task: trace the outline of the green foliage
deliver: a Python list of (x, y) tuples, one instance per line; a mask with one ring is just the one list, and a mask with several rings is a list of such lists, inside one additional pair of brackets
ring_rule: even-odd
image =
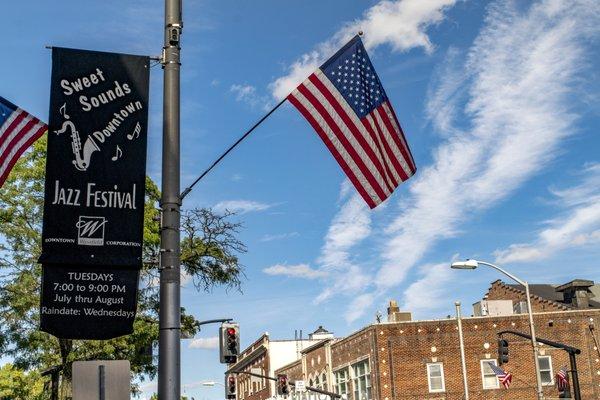
[(11, 364), (6, 364), (0, 368), (0, 399), (15, 400), (46, 400), (48, 396), (44, 392), (44, 382), (38, 373), (34, 371), (27, 373), (17, 368)]
[[(13, 358), (15, 367), (23, 370), (40, 369), (63, 364), (65, 381), (70, 379), (70, 364), (76, 360), (109, 359), (126, 359), (130, 361), (133, 375), (141, 380), (156, 375), (156, 365), (144, 350), (158, 341), (158, 258), (160, 254), (160, 213), (158, 209), (160, 190), (150, 178), (146, 179), (146, 200), (144, 213), (143, 264), (137, 311), (133, 334), (105, 341), (87, 341), (59, 339), (38, 330), (41, 266), (36, 263), (41, 251), (41, 242), (46, 146), (46, 136), (37, 142), (18, 162), (0, 192), (0, 313), (2, 320), (0, 327), (0, 351)], [(241, 225), (230, 221), (232, 214), (219, 215), (208, 209), (193, 209), (182, 213), (182, 273), (189, 276), (198, 290), (210, 290), (215, 284), (239, 289), (243, 272), (238, 260), (238, 254), (246, 250), (244, 245), (235, 237)], [(198, 321), (182, 309), (182, 335), (190, 337), (196, 333)]]

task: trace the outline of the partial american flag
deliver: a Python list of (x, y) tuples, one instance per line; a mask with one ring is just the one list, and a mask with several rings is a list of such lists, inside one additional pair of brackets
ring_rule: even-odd
[(568, 373), (567, 368), (568, 367), (564, 366), (556, 373), (555, 381), (556, 379), (557, 390), (562, 391), (567, 390), (569, 386)]
[(0, 97), (0, 187), (2, 187), (14, 165), (23, 152), (47, 131), (47, 125), (2, 97)]
[(374, 208), (388, 198), (396, 187), (415, 173), (416, 167), (399, 122), (358, 34), (347, 44), (312, 74), (288, 96), (289, 101), (300, 111), (316, 131), (370, 208)]
[(512, 379), (512, 374), (505, 371), (500, 367), (494, 364), (490, 363), (489, 365), (498, 378), (500, 383), (507, 389), (508, 389), (511, 383)]

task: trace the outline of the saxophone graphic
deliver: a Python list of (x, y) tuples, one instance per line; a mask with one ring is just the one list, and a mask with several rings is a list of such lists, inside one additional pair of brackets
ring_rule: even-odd
[(92, 153), (96, 151), (101, 151), (91, 136), (88, 136), (82, 148), (79, 134), (73, 122), (69, 120), (65, 120), (60, 130), (54, 132), (58, 135), (65, 132), (68, 128), (70, 131), (72, 143), (72, 150), (76, 160), (72, 161), (75, 166), (75, 168), (81, 171), (86, 171), (89, 166)]

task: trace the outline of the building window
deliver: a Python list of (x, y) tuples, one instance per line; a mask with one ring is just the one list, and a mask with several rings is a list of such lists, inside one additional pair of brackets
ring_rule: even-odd
[(539, 366), (542, 383), (544, 385), (553, 385), (553, 378), (551, 358), (550, 356), (539, 356), (538, 359)]
[(490, 364), (497, 365), (497, 361), (495, 360), (485, 359), (487, 360), (481, 360), (481, 370), (483, 385), (483, 389), (495, 389), (499, 388), (499, 382), (496, 375), (490, 366)]
[(315, 383), (314, 383), (316, 388), (320, 389), (322, 387), (321, 384), (320, 379), (318, 374), (315, 378)]
[(427, 365), (427, 373), (429, 389), (429, 392), (433, 393), (438, 392), (445, 392), (445, 386), (443, 370), (443, 363), (432, 363)]
[(328, 389), (327, 384), (327, 378), (325, 373), (323, 373), (321, 379), (322, 385), (322, 389), (326, 390)]
[(347, 395), (348, 393), (348, 370), (349, 369), (345, 368), (334, 373), (336, 385), (335, 388), (337, 394), (343, 395)]
[(371, 391), (370, 370), (369, 361), (368, 359), (361, 362), (352, 365), (353, 378), (354, 400), (372, 400)]

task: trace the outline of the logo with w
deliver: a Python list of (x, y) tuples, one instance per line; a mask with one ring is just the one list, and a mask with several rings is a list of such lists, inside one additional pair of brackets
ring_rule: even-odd
[(78, 230), (78, 245), (100, 246), (104, 246), (104, 229), (107, 221), (104, 217), (90, 216), (80, 216), (76, 226)]

